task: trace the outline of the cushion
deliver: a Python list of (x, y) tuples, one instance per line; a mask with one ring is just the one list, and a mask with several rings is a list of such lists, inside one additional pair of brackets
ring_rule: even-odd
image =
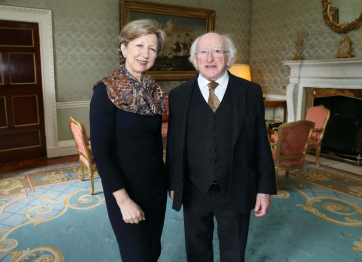
[(328, 110), (325, 108), (318, 106), (314, 106), (316, 107), (310, 107), (307, 112), (306, 119), (315, 123), (315, 129), (317, 130), (323, 128), (324, 125), (327, 119), (328, 114)]
[[(89, 163), (87, 159), (82, 155), (80, 155), (80, 160), (85, 164), (88, 169), (89, 167)], [(96, 164), (93, 162), (92, 161), (93, 165), (94, 170), (96, 168)]]
[(84, 137), (87, 145), (89, 145), (89, 141), (90, 139), (87, 135), (85, 127), (82, 123), (78, 121), (79, 124), (81, 125), (83, 134)]
[(310, 139), (308, 146), (310, 147), (313, 146), (318, 146), (318, 141), (314, 140), (315, 139)]
[(302, 154), (308, 142), (308, 138), (311, 127), (307, 125), (299, 125), (297, 126), (285, 127), (281, 130), (282, 134), (282, 138), (280, 152), (281, 156), (285, 156), (300, 155)]
[(168, 122), (169, 110), (169, 100), (167, 96), (165, 99), (165, 108), (166, 112), (162, 115), (162, 122)]
[(271, 136), (272, 142), (278, 142), (278, 134), (272, 134)]
[(86, 150), (85, 146), (83, 142), (81, 131), (79, 127), (76, 124), (72, 123), (71, 124), (71, 129), (72, 129), (75, 141), (77, 144), (80, 151), (84, 154), (86, 154), (85, 150)]
[(315, 139), (319, 140), (322, 134), (322, 132), (318, 131), (314, 132), (313, 132), (311, 137), (315, 138)]
[[(89, 143), (90, 138), (87, 135), (86, 130), (83, 124), (78, 121), (77, 122), (81, 125), (82, 129), (82, 131), (75, 123), (71, 123), (71, 128), (73, 132), (75, 141), (77, 144), (80, 151), (85, 155), (87, 155), (86, 152), (87, 148), (90, 144)], [(82, 132), (85, 139), (85, 144), (84, 144), (82, 139), (81, 132)], [(92, 151), (90, 149), (89, 152), (91, 159), (93, 159)]]
[[(279, 167), (285, 167), (290, 168), (303, 166), (304, 162), (304, 160), (296, 159), (280, 159), (279, 163)], [(277, 149), (272, 149), (272, 155), (275, 162), (276, 159), (276, 153)]]
[(162, 132), (161, 130), (162, 134), (162, 137), (167, 137), (168, 127), (168, 122), (163, 122), (162, 125)]

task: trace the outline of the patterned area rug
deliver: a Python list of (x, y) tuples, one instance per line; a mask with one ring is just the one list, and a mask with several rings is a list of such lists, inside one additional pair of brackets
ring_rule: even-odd
[[(10, 172), (0, 179), (0, 213), (1, 215), (8, 206), (22, 199), (26, 199), (28, 194), (32, 192), (35, 192), (36, 188), (46, 187), (44, 186), (66, 183), (72, 181), (81, 181), (81, 170), (78, 162), (74, 162), (72, 163), (60, 164), (34, 169), (27, 171), (20, 171)], [(88, 171), (85, 167), (85, 180), (89, 180)], [(99, 177), (98, 172), (95, 172), (95, 178)]]
[[(362, 174), (360, 175), (327, 167), (323, 166), (317, 167), (314, 163), (308, 162), (303, 170), (302, 176), (302, 180), (315, 185), (343, 194), (362, 200)], [(290, 171), (290, 175), (298, 179), (299, 174), (299, 170)]]
[[(121, 261), (116, 240), (108, 219), (100, 178), (95, 179), (96, 195), (90, 196), (90, 180), (79, 181), (80, 173), (78, 162), (67, 166), (54, 166), (35, 171), (34, 170), (15, 176), (10, 175), (0, 181), (1, 188), (0, 241), (0, 262), (16, 262), (25, 261), (29, 262), (58, 261), (76, 262), (83, 261), (95, 262), (102, 261)], [(362, 201), (347, 192), (332, 191), (324, 182), (322, 186), (303, 181), (303, 189), (298, 189), (298, 179), (280, 174), (278, 179), (280, 183), (277, 196), (272, 197), (272, 205), (266, 217), (256, 218), (252, 214), (246, 256), (246, 261), (251, 262), (269, 261), (274, 262), (318, 262), (343, 261), (354, 262), (361, 261), (362, 253)], [(176, 212), (171, 209), (172, 202), (168, 200), (164, 231), (162, 237), (162, 251), (159, 262), (186, 262), (182, 212)], [(215, 230), (213, 241), (215, 262), (220, 262), (218, 237)], [(314, 168), (307, 166), (305, 173)], [(334, 179), (337, 177), (331, 176), (326, 179)]]
[[(68, 182), (74, 180), (81, 180), (81, 171), (79, 161), (70, 163), (55, 165), (39, 168), (34, 169), (26, 171), (22, 171), (10, 172), (1, 177), (0, 182), (0, 196), (4, 196), (12, 194), (17, 194), (27, 192), (34, 192), (35, 188), (39, 187), (43, 187), (49, 185)], [(89, 179), (88, 171), (85, 167), (85, 179)], [(99, 177), (98, 172), (95, 172), (95, 177)]]
[[(34, 169), (29, 171), (18, 171), (10, 173), (0, 180), (0, 197), (4, 197), (16, 194), (34, 192), (36, 187), (42, 187), (81, 179), (81, 170), (78, 162), (75, 162)], [(362, 175), (358, 175), (344, 171), (322, 166), (318, 167), (313, 163), (307, 162), (303, 171), (302, 180), (321, 187), (362, 200)], [(298, 178), (299, 170), (289, 172), (292, 177)], [(85, 179), (88, 179), (88, 172), (85, 168)], [(95, 172), (95, 177), (99, 177), (98, 172)]]

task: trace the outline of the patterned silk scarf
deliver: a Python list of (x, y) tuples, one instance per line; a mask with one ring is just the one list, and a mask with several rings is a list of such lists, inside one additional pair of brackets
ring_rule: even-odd
[(106, 85), (109, 98), (118, 108), (128, 112), (137, 113), (141, 115), (162, 115), (165, 111), (165, 92), (156, 84), (154, 79), (148, 75), (144, 74), (141, 83), (132, 75), (127, 71), (123, 64), (111, 75), (97, 82), (102, 82)]

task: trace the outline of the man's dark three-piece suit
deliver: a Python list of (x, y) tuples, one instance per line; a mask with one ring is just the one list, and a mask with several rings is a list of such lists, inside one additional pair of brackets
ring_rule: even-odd
[(276, 194), (275, 176), (274, 165), (267, 136), (264, 117), (264, 106), (261, 87), (256, 84), (235, 76), (228, 72), (229, 80), (224, 97), (215, 113), (211, 109), (203, 97), (198, 85), (197, 76), (189, 81), (170, 91), (169, 98), (169, 124), (166, 157), (166, 164), (170, 181), (170, 190), (174, 190), (173, 209), (179, 211), (183, 205), (185, 224), (185, 229), (187, 256), (189, 262), (213, 261), (212, 234), (214, 225), (212, 217), (216, 216), (220, 246), (221, 261), (244, 261), (244, 255), (248, 232), (250, 211), (255, 207), (257, 193)]

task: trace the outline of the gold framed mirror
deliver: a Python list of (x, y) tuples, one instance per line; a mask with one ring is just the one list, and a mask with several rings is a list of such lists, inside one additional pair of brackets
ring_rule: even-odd
[(326, 23), (332, 30), (338, 33), (343, 34), (349, 32), (349, 31), (358, 29), (362, 24), (362, 0), (333, 0), (333, 5), (331, 0), (322, 0), (323, 8), (323, 16)]

